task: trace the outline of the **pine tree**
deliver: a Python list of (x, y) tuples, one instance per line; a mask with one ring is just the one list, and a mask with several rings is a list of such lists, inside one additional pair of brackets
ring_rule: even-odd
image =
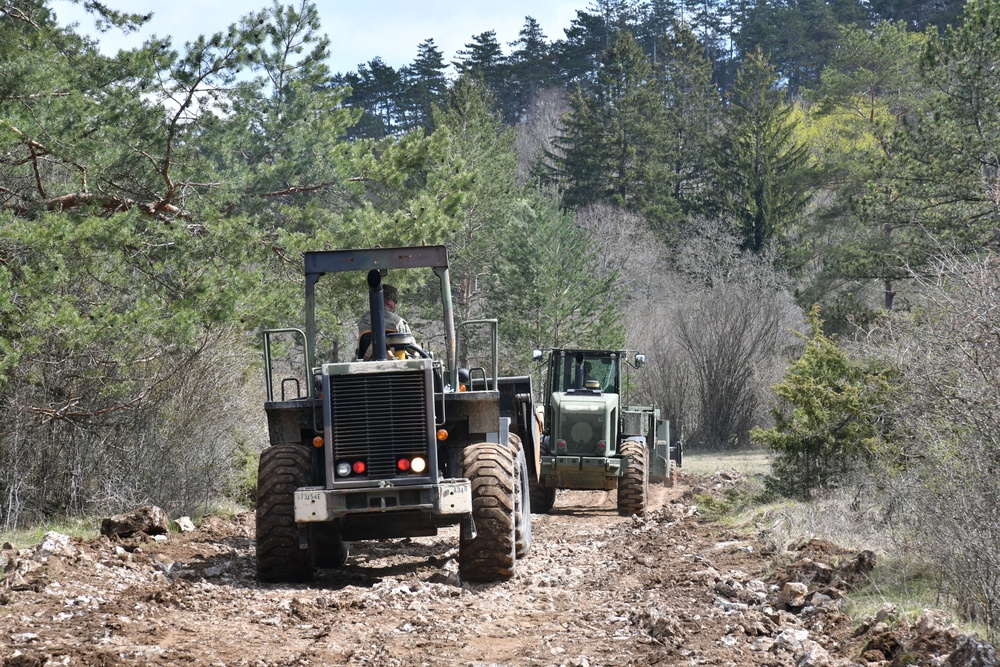
[(367, 63), (359, 65), (356, 73), (350, 73), (332, 82), (334, 87), (349, 86), (352, 94), (344, 101), (348, 106), (361, 112), (358, 124), (347, 134), (351, 138), (381, 138), (398, 133), (405, 118), (405, 104), (402, 74), (392, 67), (383, 62), (381, 58), (375, 58)]
[(715, 141), (716, 183), (710, 197), (710, 204), (733, 228), (742, 240), (744, 249), (760, 253), (776, 241), (781, 242), (787, 227), (805, 207), (808, 197), (803, 178), (808, 157), (805, 147), (796, 141), (790, 107), (784, 103), (782, 91), (777, 88), (777, 76), (764, 55), (759, 50), (746, 58), (739, 72), (735, 88), (728, 97), (729, 109), (723, 123), (725, 132)]
[(596, 202), (611, 203), (661, 219), (669, 215), (674, 207), (665, 173), (669, 163), (665, 109), (649, 60), (629, 33), (619, 33), (608, 50), (603, 54), (595, 85), (586, 89), (579, 89), (571, 100), (572, 112), (567, 119), (563, 134), (555, 143), (561, 154), (555, 157), (558, 181), (562, 187), (566, 206), (581, 206)]
[(918, 30), (924, 30), (930, 26), (942, 31), (949, 25), (958, 25), (962, 19), (963, 8), (966, 4), (966, 0), (870, 0), (869, 7), (874, 21), (894, 22), (899, 21)]
[(554, 47), (561, 82), (568, 87), (593, 83), (601, 53), (609, 47), (609, 29), (603, 16), (577, 9), (576, 16), (571, 22), (570, 27), (565, 30), (565, 39), (557, 41)]
[(832, 56), (839, 43), (839, 30), (842, 25), (867, 25), (867, 16), (862, 5), (854, 0), (798, 0), (788, 3), (759, 2), (747, 14), (744, 25), (735, 40), (746, 60), (757, 48), (767, 55), (791, 94), (797, 94), (801, 88), (816, 86), (823, 68)]
[(1000, 211), (996, 173), (1000, 173), (1000, 119), (1000, 76), (1000, 1), (980, 0), (967, 4), (961, 27), (948, 29), (940, 38), (931, 33), (923, 56), (919, 78), (927, 93), (904, 118), (887, 154), (876, 163), (874, 176), (868, 183), (868, 192), (859, 205), (859, 214), (873, 241), (871, 248), (857, 259), (867, 260), (887, 284), (886, 309), (893, 306), (894, 291), (888, 281), (903, 279), (911, 270), (920, 270), (942, 251), (974, 252), (995, 242), (996, 217)]
[(792, 266), (810, 266), (814, 273), (801, 295), (802, 303), (824, 303), (827, 311), (827, 326), (837, 327), (847, 315), (855, 317), (875, 306), (858, 297), (876, 281), (882, 285), (884, 308), (892, 309), (897, 279), (905, 275), (899, 259), (912, 243), (877, 220), (858, 216), (859, 208), (878, 172), (900, 159), (894, 135), (919, 106), (924, 93), (917, 66), (928, 36), (910, 32), (903, 23), (882, 23), (869, 30), (850, 26), (843, 29), (842, 44), (822, 74), (821, 85), (809, 94), (816, 102), (805, 117), (807, 125), (802, 132), (812, 147), (819, 187), (826, 192), (827, 203), (800, 234), (800, 242), (791, 259)]
[(448, 241), (451, 258), (456, 317), (461, 320), (498, 316), (502, 321), (517, 315), (491, 311), (486, 286), (495, 269), (501, 246), (508, 241), (515, 211), (523, 205), (520, 190), (515, 181), (517, 162), (513, 147), (514, 131), (504, 125), (494, 110), (494, 102), (490, 91), (481, 80), (468, 74), (458, 79), (449, 94), (446, 105), (435, 115), (435, 125), (449, 134), (449, 163), (464, 170), (468, 176), (468, 187), (454, 215), (455, 225), (450, 231)]
[(575, 225), (572, 214), (562, 209), (557, 198), (539, 190), (518, 212), (506, 242), (500, 246), (500, 261), (491, 284), (490, 301), (498, 312), (513, 314), (504, 323), (505, 338), (519, 342), (522, 348), (512, 351), (511, 358), (519, 360), (521, 369), (530, 363), (529, 356), (531, 348), (577, 346), (598, 349), (624, 346), (624, 332), (618, 307), (622, 298), (616, 273), (598, 278), (598, 251), (589, 232)]
[(460, 75), (473, 75), (482, 80), (488, 87), (495, 97), (506, 85), (505, 77), (507, 73), (506, 62), (501, 46), (497, 40), (495, 31), (487, 31), (474, 36), (472, 42), (465, 45), (465, 49), (456, 52), (460, 59), (453, 64)]
[(407, 92), (406, 97), (407, 103), (406, 118), (403, 130), (411, 131), (420, 127), (431, 129), (432, 123), (432, 109), (443, 102), (448, 89), (448, 83), (444, 73), (447, 68), (443, 54), (432, 38), (423, 41), (418, 47), (418, 54), (415, 60), (403, 70), (404, 84)]
[(640, 10), (640, 17), (638, 26), (635, 33), (637, 41), (642, 45), (648, 56), (656, 63), (660, 62), (659, 41), (671, 32), (675, 23), (679, 21), (677, 0), (650, 0), (643, 4)]
[(509, 44), (513, 49), (508, 59), (510, 76), (508, 102), (503, 105), (504, 120), (510, 123), (518, 123), (530, 106), (537, 93), (555, 83), (556, 77), (552, 48), (538, 22), (528, 15), (517, 39)]
[(672, 159), (669, 166), (671, 193), (684, 215), (698, 214), (703, 209), (704, 190), (710, 181), (713, 168), (710, 148), (716, 122), (721, 113), (721, 97), (712, 80), (712, 65), (705, 56), (705, 49), (688, 26), (675, 22), (668, 33), (659, 40), (660, 67), (656, 71), (662, 92), (668, 120), (671, 147), (668, 153)]

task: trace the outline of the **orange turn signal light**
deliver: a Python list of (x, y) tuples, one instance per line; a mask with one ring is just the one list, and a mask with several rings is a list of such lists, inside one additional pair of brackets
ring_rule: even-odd
[(323, 447), (324, 443), (324, 440), (322, 436), (317, 436), (313, 439), (312, 443), (314, 447), (319, 448)]
[(441, 441), (445, 441), (449, 435), (447, 430), (443, 429), (439, 429), (436, 434), (437, 440)]

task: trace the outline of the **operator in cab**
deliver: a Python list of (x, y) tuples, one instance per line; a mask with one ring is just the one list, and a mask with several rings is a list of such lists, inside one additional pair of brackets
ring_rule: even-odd
[[(410, 327), (402, 317), (396, 313), (399, 296), (398, 290), (394, 285), (382, 284), (383, 296), (385, 331), (389, 332), (410, 333)], [(370, 311), (366, 309), (358, 320), (359, 340), (359, 346), (357, 352), (357, 358), (361, 359), (365, 356), (370, 345), (372, 329)]]

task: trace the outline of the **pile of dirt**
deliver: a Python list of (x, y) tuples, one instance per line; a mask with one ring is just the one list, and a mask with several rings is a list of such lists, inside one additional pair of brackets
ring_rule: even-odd
[(962, 635), (938, 612), (929, 612), (910, 628), (890, 609), (856, 627), (839, 610), (839, 600), (874, 564), (867, 552), (853, 553), (819, 541), (803, 542), (774, 560), (755, 539), (702, 520), (690, 493), (693, 487), (710, 490), (723, 481), (682, 477), (674, 488), (653, 486), (651, 508), (645, 517), (618, 517), (614, 492), (561, 492), (551, 513), (533, 516), (534, 545), (511, 581), (493, 584), (461, 583), (457, 573), (457, 529), (446, 529), (435, 537), (356, 543), (344, 568), (321, 571), (310, 585), (261, 585), (254, 580), (254, 515), (205, 517), (195, 531), (80, 540), (52, 534), (34, 548), (0, 550), (0, 665), (355, 665), (552, 665), (582, 667), (664, 664), (741, 666), (994, 665), (993, 647)]

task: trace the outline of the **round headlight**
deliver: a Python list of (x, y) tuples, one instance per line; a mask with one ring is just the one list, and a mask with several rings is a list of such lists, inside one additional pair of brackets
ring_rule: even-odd
[(336, 471), (337, 476), (344, 477), (349, 475), (351, 471), (351, 467), (349, 463), (345, 462), (341, 462), (337, 464)]
[(419, 474), (424, 472), (427, 467), (427, 463), (425, 459), (421, 457), (414, 457), (411, 461), (411, 470), (415, 473)]

